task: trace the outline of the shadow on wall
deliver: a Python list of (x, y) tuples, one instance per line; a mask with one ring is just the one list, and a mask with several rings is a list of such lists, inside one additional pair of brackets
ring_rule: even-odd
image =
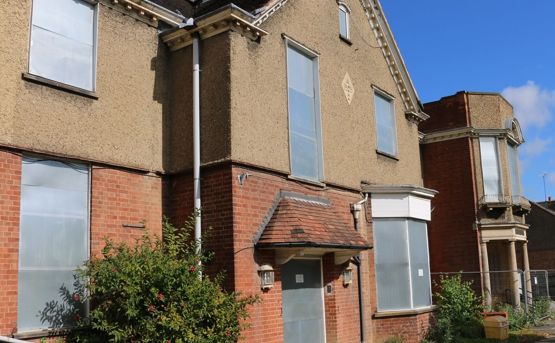
[(84, 317), (86, 304), (84, 300), (85, 288), (78, 275), (74, 275), (73, 289), (68, 288), (66, 285), (62, 285), (59, 290), (59, 299), (50, 301), (45, 304), (45, 308), (37, 313), (40, 317), (41, 323), (49, 329), (53, 329), (55, 331), (65, 329), (69, 327), (75, 327), (78, 322)]

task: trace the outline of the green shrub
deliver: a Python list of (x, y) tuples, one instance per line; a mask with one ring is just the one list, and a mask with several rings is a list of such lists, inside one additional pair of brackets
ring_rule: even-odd
[[(224, 292), (221, 288), (221, 276), (212, 280), (205, 276), (200, 278), (199, 273), (202, 269), (198, 262), (206, 263), (208, 256), (197, 253), (197, 245), (189, 235), (190, 230), (178, 229), (168, 224), (164, 224), (164, 239), (146, 235), (132, 246), (107, 242), (101, 258), (89, 260), (81, 275), (82, 280), (90, 280), (87, 284), (91, 309), (88, 318), (80, 319), (78, 325), (71, 333), (68, 340), (75, 342), (169, 342), (205, 343), (236, 342), (240, 336), (241, 320), (247, 317), (247, 306), (257, 301), (255, 297), (241, 297), (237, 294)], [(85, 299), (84, 293), (76, 296)], [(192, 225), (191, 220), (188, 225), (189, 229)]]
[(504, 304), (497, 307), (498, 310), (507, 312), (509, 316), (509, 328), (513, 331), (518, 330), (532, 326), (538, 326), (544, 318), (552, 315), (550, 308), (550, 299), (541, 297), (537, 298), (534, 298), (528, 309), (527, 313), (524, 308), (520, 307), (516, 308), (508, 304)]
[(430, 330), (429, 339), (432, 341), (445, 343), (456, 342), (456, 338), (467, 337), (481, 337), (483, 334), (483, 329), (481, 323), (481, 313), (483, 309), (481, 300), (472, 289), (470, 282), (463, 282), (459, 275), (452, 277), (442, 277), (439, 283), (439, 291), (434, 294), (438, 308), (435, 319), (435, 326)]
[(388, 338), (382, 343), (404, 343), (404, 341), (402, 337), (398, 336), (393, 336)]

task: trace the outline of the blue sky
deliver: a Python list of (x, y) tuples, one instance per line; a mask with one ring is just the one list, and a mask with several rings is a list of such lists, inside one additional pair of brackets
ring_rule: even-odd
[(422, 102), (432, 101), (461, 90), (474, 91), (500, 92), (513, 104), (517, 117), (522, 125), (526, 142), (520, 149), (522, 184), (525, 196), (534, 201), (542, 201), (544, 197), (543, 176), (545, 172), (547, 195), (555, 198), (555, 19), (555, 0), (531, 0), (525, 1), (503, 0), (380, 0)]

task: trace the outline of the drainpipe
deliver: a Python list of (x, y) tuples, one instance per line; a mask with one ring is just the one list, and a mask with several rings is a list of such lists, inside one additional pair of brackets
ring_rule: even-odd
[[(362, 289), (362, 284), (361, 259), (359, 255), (354, 258), (354, 262), (357, 268), (358, 292), (359, 317), (360, 333), (360, 342), (363, 343), (365, 342), (365, 335), (364, 324), (365, 322)], [(365, 198), (356, 203), (351, 205), (351, 211), (354, 218), (355, 230), (360, 232), (360, 226), (359, 221), (360, 213), (362, 209), (362, 205), (368, 200), (368, 194), (365, 194)]]
[[(193, 104), (193, 146), (194, 154), (193, 168), (194, 178), (194, 199), (195, 221), (195, 234), (194, 238), (198, 245), (197, 249), (197, 253), (200, 253), (201, 249), (201, 240), (202, 236), (201, 225), (201, 198), (200, 175), (200, 66), (199, 35), (195, 34), (193, 38)], [(202, 272), (199, 270), (199, 276), (202, 276)]]

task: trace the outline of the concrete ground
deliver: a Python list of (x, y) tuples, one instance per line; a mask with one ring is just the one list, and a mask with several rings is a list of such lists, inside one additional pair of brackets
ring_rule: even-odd
[(550, 319), (548, 320), (547, 320), (540, 326), (529, 329), (530, 332), (535, 334), (542, 335), (546, 336), (546, 338), (539, 341), (539, 342), (543, 342), (545, 343), (550, 342), (555, 343), (555, 321), (554, 319)]

